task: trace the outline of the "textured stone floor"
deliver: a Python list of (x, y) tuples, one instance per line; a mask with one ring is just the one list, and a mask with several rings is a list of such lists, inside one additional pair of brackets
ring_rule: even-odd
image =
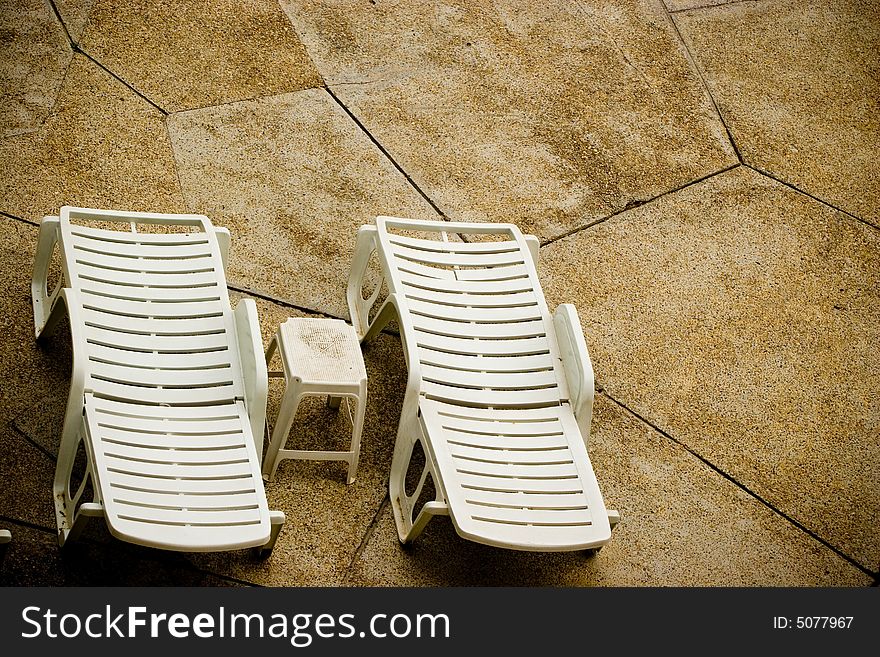
[[(0, 585), (200, 585), (869, 586), (880, 579), (880, 174), (880, 1), (680, 0), (469, 2), (255, 0), (217, 3), (209, 14), (194, 0), (116, 3), (103, 0), (0, 0), (0, 439), (0, 524), (14, 535), (0, 562)], [(339, 463), (286, 461), (267, 488), (268, 501), (288, 518), (271, 559), (256, 562), (249, 552), (183, 555), (121, 543), (99, 521), (64, 552), (56, 544), (50, 488), (72, 362), (65, 330), (40, 347), (34, 341), (29, 283), (38, 222), (64, 205), (204, 214), (233, 232), (228, 278), (233, 298), (256, 298), (265, 342), (287, 316), (347, 317), (344, 289), (357, 227), (380, 214), (435, 219), (515, 222), (541, 239), (539, 271), (549, 304), (576, 304), (598, 380), (590, 456), (608, 506), (624, 518), (600, 553), (533, 554), (493, 549), (460, 539), (446, 518), (434, 520), (414, 546), (399, 546), (387, 497), (387, 478), (406, 374), (398, 336), (386, 332), (364, 350), (371, 389), (358, 478), (350, 487)], [(338, 415), (317, 402), (302, 407), (293, 431), (304, 448), (345, 444), (347, 427)], [(276, 414), (282, 390), (273, 381), (268, 414)]]

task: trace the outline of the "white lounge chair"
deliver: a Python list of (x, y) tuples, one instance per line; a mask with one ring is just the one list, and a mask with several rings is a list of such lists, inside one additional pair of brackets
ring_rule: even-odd
[[(551, 320), (536, 272), (538, 240), (522, 234), (515, 225), (437, 222), (378, 217), (375, 225), (360, 228), (348, 288), (348, 301), (352, 322), (363, 342), (371, 338), (392, 318), (398, 319), (409, 375), (391, 469), (390, 495), (401, 542), (415, 540), (432, 516), (448, 513), (459, 535), (478, 542), (513, 549), (544, 551), (595, 549), (609, 541), (618, 513), (606, 510), (587, 452), (593, 397), (593, 372), (576, 311), (572, 305), (561, 305)], [(369, 316), (380, 294), (381, 285), (364, 299), (364, 280), (372, 253), (376, 251), (389, 294), (371, 321)], [(405, 491), (405, 482), (415, 446), (421, 441), (426, 461), (413, 492)], [(434, 484), (436, 498), (415, 509), (429, 473)], [(456, 233), (478, 237), (476, 242), (453, 241)]]
[[(46, 217), (41, 223), (32, 288), (36, 338), (50, 333), (67, 312), (74, 346), (72, 380), (57, 460), (54, 494), (60, 545), (80, 534), (87, 517), (105, 516), (111, 534), (126, 541), (170, 550), (215, 551), (255, 547), (265, 556), (272, 550), (285, 514), (268, 510), (260, 467), (266, 410), (267, 376), (255, 303), (243, 299), (232, 312), (223, 273), (230, 235), (203, 216), (119, 212), (63, 207), (59, 217)], [(77, 491), (71, 491), (71, 474), (81, 441), (87, 458), (87, 471)], [(47, 288), (50, 260), (57, 243), (64, 273), (53, 291)], [(94, 499), (81, 500), (90, 479)], [(146, 225), (159, 225), (147, 232), (136, 232)]]

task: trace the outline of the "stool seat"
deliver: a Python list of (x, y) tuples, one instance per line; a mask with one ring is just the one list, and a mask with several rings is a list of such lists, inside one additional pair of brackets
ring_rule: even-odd
[(279, 339), (281, 346), (281, 353), (288, 376), (298, 378), (306, 384), (354, 385), (359, 386), (367, 377), (358, 339), (352, 326), (340, 320), (305, 318), (291, 318), (279, 327)]
[[(281, 461), (285, 459), (342, 460), (348, 462), (348, 483), (353, 483), (356, 473), (367, 394), (367, 377), (359, 342), (353, 327), (340, 320), (309, 318), (290, 318), (281, 325), (270, 343), (266, 353), (266, 360), (268, 364), (277, 348), (280, 353), (283, 372), (269, 372), (269, 376), (284, 376), (285, 388), (279, 412), (263, 464), (263, 477), (271, 481)], [(328, 396), (330, 407), (338, 407), (342, 399), (346, 400), (352, 427), (352, 441), (348, 451), (303, 450), (284, 449), (296, 412), (303, 396)], [(356, 412), (351, 414), (350, 400), (356, 401)]]

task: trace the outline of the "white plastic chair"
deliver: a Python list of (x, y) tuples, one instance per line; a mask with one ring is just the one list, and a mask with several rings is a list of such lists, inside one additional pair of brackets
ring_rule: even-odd
[[(572, 305), (561, 305), (551, 320), (535, 269), (538, 241), (513, 225), (418, 221), (379, 216), (375, 225), (360, 228), (348, 288), (348, 302), (353, 324), (363, 342), (375, 336), (392, 317), (398, 320), (409, 375), (391, 469), (390, 495), (400, 540), (407, 543), (416, 538), (433, 515), (448, 514), (460, 536), (485, 544), (514, 549), (544, 551), (596, 549), (608, 542), (619, 514), (606, 510), (587, 452), (593, 397), (593, 372), (576, 311)], [(365, 276), (375, 251), (389, 293), (371, 321), (370, 314), (380, 294), (381, 285), (364, 299)], [(426, 461), (413, 491), (404, 487), (416, 443), (421, 443)], [(429, 474), (433, 481), (436, 498), (415, 509)], [(453, 241), (455, 234), (477, 237), (477, 242)]]
[[(41, 224), (32, 288), (36, 338), (49, 334), (66, 313), (69, 317), (73, 346), (72, 382), (60, 443), (53, 491), (60, 545), (79, 535), (87, 518), (104, 515), (111, 534), (125, 541), (171, 550), (216, 551), (255, 547), (264, 556), (270, 553), (284, 520), (284, 513), (268, 510), (260, 469), (267, 397), (267, 376), (255, 303), (244, 298), (232, 312), (223, 273), (230, 235), (203, 216), (136, 213), (62, 207), (59, 217), (45, 217)], [(84, 445), (88, 468), (77, 491), (71, 491), (71, 477), (80, 442)], [(52, 291), (47, 288), (50, 260), (57, 243), (64, 273)], [(158, 232), (138, 232), (138, 225), (159, 225)], [(107, 222), (122, 229), (94, 228), (94, 222)], [(91, 480), (92, 500), (81, 500)]]

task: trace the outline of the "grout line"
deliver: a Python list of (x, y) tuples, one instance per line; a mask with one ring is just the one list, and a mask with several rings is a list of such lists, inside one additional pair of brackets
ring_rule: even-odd
[(383, 499), (366, 530), (362, 539), (354, 553), (342, 581), (342, 586), (351, 586), (350, 580), (355, 563), (359, 559), (373, 535), (379, 520), (381, 514), (390, 502), (387, 492)]
[(172, 156), (172, 160), (176, 178), (184, 206), (188, 212), (192, 213), (193, 204), (191, 204), (184, 190), (180, 173), (180, 165), (178, 159), (176, 150), (170, 132), (170, 128), (168, 119), (169, 115), (166, 115), (163, 119), (168, 139), (168, 145), (171, 151)]
[(730, 129), (723, 115), (718, 106), (702, 72), (697, 64), (695, 59), (692, 55), (684, 39), (672, 14), (666, 8), (666, 14), (685, 52), (686, 57), (700, 79), (705, 92), (711, 103), (717, 116), (726, 132), (729, 142), (733, 149), (735, 155), (740, 163), (744, 163), (743, 157), (738, 147)]
[(744, 162), (744, 166), (787, 187), (820, 203), (876, 230), (880, 230), (879, 226), (829, 202), (806, 191), (786, 181), (767, 171), (750, 164)]
[(56, 462), (57, 456), (41, 445), (20, 428), (17, 425), (14, 420), (7, 425), (12, 429), (12, 431), (23, 438), (41, 453), (48, 457), (51, 462)]
[(281, 298), (246, 287), (227, 283), (227, 289), (251, 296), (302, 312), (310, 314), (316, 314), (327, 318), (345, 320), (344, 318), (329, 312), (303, 306), (294, 303), (288, 300), (281, 299)]
[(307, 91), (324, 89), (321, 85), (286, 90), (278, 92), (240, 98), (202, 105), (172, 110), (167, 112), (169, 115), (174, 114), (183, 114), (233, 105), (259, 101), (275, 98), (282, 96), (298, 94)]
[(740, 482), (684, 443), (646, 418), (609, 394), (607, 389), (603, 389), (603, 395), (618, 406), (669, 440), (682, 448), (725, 479), (733, 484), (763, 505), (832, 551), (851, 565), (872, 578), (875, 574), (839, 549), (767, 500)]
[(447, 216), (438, 206), (421, 188), (385, 148), (369, 131), (365, 126), (354, 114), (334, 93), (330, 87), (326, 86), (325, 88), (328, 93), (340, 107), (355, 123), (366, 135), (381, 152), (405, 178), (410, 184), (438, 214), (443, 220), (448, 220)]
[[(57, 537), (58, 530), (54, 527), (48, 527), (35, 523), (10, 517), (11, 516), (0, 515), (0, 522), (7, 524), (15, 524), (38, 531), (51, 534)], [(13, 541), (15, 540), (13, 531)]]
[(543, 247), (607, 221), (630, 210), (649, 204), (666, 196), (674, 194), (712, 178), (728, 172), (742, 165), (738, 162), (724, 168), (688, 182), (678, 187), (663, 192), (646, 200), (642, 200), (632, 201), (622, 208), (619, 209), (606, 216), (599, 218), (550, 238), (541, 242), (539, 246)]
[(727, 6), (728, 5), (733, 5), (750, 3), (757, 4), (763, 0), (727, 0), (729, 1), (716, 4), (702, 5), (674, 10), (667, 8), (668, 13), (673, 14), (683, 13), (693, 11), (708, 9), (713, 9)]
[(258, 584), (232, 576), (197, 567), (187, 559), (187, 561), (194, 570), (196, 572), (200, 574), (218, 578), (219, 579), (224, 581), (242, 585), (249, 587), (264, 588), (264, 585)]
[(49, 4), (54, 12), (56, 18), (61, 26), (68, 41), (75, 53), (74, 43), (75, 43), (56, 5), (55, 0), (49, 0)]
[(3, 216), (12, 220), (18, 221), (32, 226), (39, 227), (40, 224), (31, 220), (20, 217), (4, 211), (0, 211), (0, 216)]
[(81, 48), (78, 44), (71, 42), (74, 52), (79, 54), (87, 58), (124, 86), (133, 92), (165, 116), (167, 116), (169, 112), (160, 106), (128, 82), (122, 78), (90, 54)]

